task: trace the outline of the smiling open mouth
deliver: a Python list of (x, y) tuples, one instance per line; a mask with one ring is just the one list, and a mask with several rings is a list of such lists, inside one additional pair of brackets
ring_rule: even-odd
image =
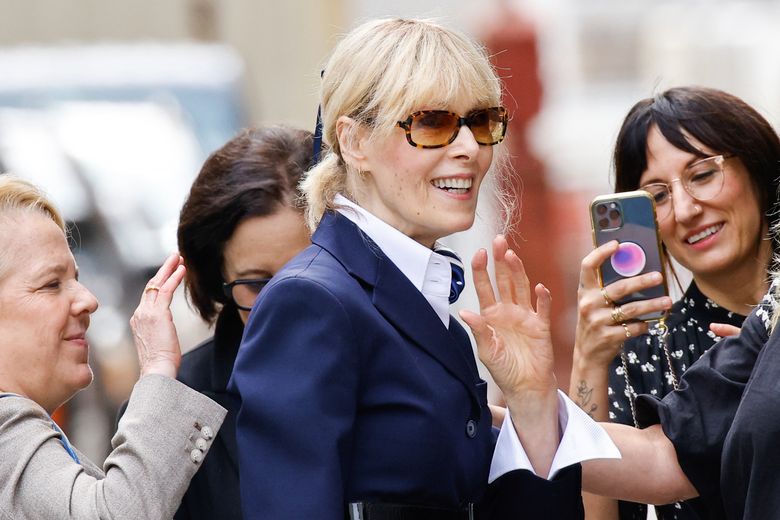
[(699, 233), (696, 234), (686, 239), (687, 243), (692, 245), (702, 240), (719, 231), (723, 226), (723, 224), (717, 224), (707, 228)]
[(460, 194), (467, 194), (473, 183), (473, 179), (469, 178), (441, 178), (430, 181), (435, 187), (451, 193)]

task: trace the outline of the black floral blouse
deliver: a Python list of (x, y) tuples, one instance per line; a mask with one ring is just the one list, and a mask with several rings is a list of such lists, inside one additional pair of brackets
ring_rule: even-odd
[[(614, 360), (609, 370), (609, 416), (611, 421), (634, 426), (631, 395), (650, 394), (660, 398), (674, 390), (674, 382), (703, 354), (721, 338), (709, 330), (709, 323), (725, 323), (740, 327), (745, 317), (722, 308), (703, 294), (693, 281), (683, 297), (674, 304), (666, 321), (668, 328), (666, 339), (670, 361), (661, 347), (658, 336), (648, 334), (629, 339), (624, 344), (625, 366), (628, 370), (628, 378), (620, 355)], [(656, 507), (656, 514), (659, 520), (683, 520), (705, 518), (698, 498), (690, 501)], [(647, 505), (621, 502), (619, 506), (621, 520), (645, 519), (647, 515)], [(632, 393), (627, 386), (627, 380), (631, 387)]]

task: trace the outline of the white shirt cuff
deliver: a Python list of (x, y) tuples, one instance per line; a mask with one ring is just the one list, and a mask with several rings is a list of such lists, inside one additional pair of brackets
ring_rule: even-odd
[[(563, 468), (586, 460), (599, 459), (620, 459), (621, 454), (604, 429), (568, 398), (562, 391), (558, 390), (558, 414), (560, 431), (563, 431), (559, 446), (553, 459), (548, 479), (552, 479)], [(508, 408), (496, 444), (491, 464), (488, 483), (492, 483), (507, 472), (524, 469), (536, 474), (512, 424)]]

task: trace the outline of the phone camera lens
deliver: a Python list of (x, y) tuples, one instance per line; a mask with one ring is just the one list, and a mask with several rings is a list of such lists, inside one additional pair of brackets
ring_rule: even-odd
[(602, 216), (606, 214), (607, 212), (607, 206), (604, 204), (599, 204), (597, 207), (597, 214), (600, 216)]
[(599, 224), (600, 228), (605, 229), (607, 229), (609, 226), (609, 220), (606, 218), (602, 218), (600, 219), (599, 220)]
[(620, 212), (616, 209), (611, 209), (609, 212), (609, 218), (614, 221), (615, 220), (619, 220), (620, 216)]

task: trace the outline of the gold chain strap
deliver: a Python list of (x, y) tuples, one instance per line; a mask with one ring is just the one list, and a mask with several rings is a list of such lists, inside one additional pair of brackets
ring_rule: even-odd
[[(661, 317), (649, 330), (650, 335), (658, 338), (658, 343), (664, 353), (672, 380), (672, 385), (675, 390), (679, 389), (678, 379), (674, 370), (667, 342), (668, 334), (668, 327), (665, 322), (665, 318)], [(632, 419), (635, 427), (639, 427), (636, 417), (635, 401), (637, 395), (630, 382), (628, 371), (628, 363), (624, 347), (620, 355), (628, 397)]]
[(667, 342), (668, 332), (668, 328), (663, 318), (661, 318), (654, 329), (652, 329), (650, 333), (657, 336), (659, 344), (664, 352), (672, 381), (673, 390), (679, 390), (679, 384), (677, 376), (673, 367), (671, 356)]

